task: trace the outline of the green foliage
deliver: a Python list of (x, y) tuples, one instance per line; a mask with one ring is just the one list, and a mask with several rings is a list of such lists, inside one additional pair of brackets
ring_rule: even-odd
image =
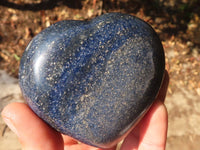
[(16, 61), (20, 61), (20, 57), (16, 54), (13, 55), (16, 60)]

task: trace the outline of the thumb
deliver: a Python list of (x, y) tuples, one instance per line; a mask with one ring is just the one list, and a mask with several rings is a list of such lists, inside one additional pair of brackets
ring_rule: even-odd
[(2, 112), (2, 117), (6, 123), (11, 129), (12, 131), (16, 133), (19, 139), (21, 144), (22, 144), (23, 150), (36, 150), (34, 149), (41, 150), (63, 150), (64, 148), (63, 140), (61, 134), (60, 134), (49, 126), (38, 117), (26, 104), (20, 103), (12, 103), (5, 107)]

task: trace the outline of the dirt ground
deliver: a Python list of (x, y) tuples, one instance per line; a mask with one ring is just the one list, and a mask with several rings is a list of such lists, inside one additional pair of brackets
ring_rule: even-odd
[[(0, 92), (0, 111), (7, 104), (13, 101), (23, 101), (18, 84), (18, 71), (20, 58), (26, 46), (33, 37), (43, 29), (56, 22), (62, 20), (67, 20), (71, 19), (80, 20), (87, 20), (108, 12), (121, 12), (130, 14), (138, 17), (148, 22), (156, 31), (160, 37), (165, 51), (166, 59), (166, 68), (169, 72), (170, 82), (165, 103), (167, 107), (169, 115), (169, 126), (167, 144), (166, 150), (178, 150), (176, 149), (186, 150), (190, 149), (195, 150), (200, 150), (200, 102), (200, 1), (196, 0), (168, 0), (164, 1), (160, 0), (150, 0), (146, 1), (132, 0), (78, 0), (74, 1), (64, 0), (0, 0)], [(0, 117), (0, 150), (20, 150), (20, 146), (16, 136), (5, 125)]]

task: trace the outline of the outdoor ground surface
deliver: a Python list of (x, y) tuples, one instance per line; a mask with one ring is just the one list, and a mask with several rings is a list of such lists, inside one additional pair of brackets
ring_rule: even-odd
[[(20, 58), (26, 46), (33, 37), (43, 29), (56, 22), (62, 20), (76, 19), (77, 20), (87, 20), (108, 12), (121, 12), (130, 14), (138, 17), (148, 22), (156, 31), (162, 41), (166, 56), (166, 68), (169, 72), (170, 82), (165, 103), (167, 107), (169, 115), (169, 125), (167, 145), (167, 150), (200, 150), (200, 64), (200, 0), (146, 0), (142, 1), (138, 0), (95, 0), (80, 0), (66, 0), (0, 0), (0, 112), (7, 103), (14, 101), (23, 101), (17, 81)], [(0, 150), (20, 150), (20, 146), (15, 135), (5, 125), (0, 117)]]

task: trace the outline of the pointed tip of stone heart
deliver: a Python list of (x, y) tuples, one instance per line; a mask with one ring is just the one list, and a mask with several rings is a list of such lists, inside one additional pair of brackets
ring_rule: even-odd
[(164, 54), (162, 45), (155, 31), (145, 22), (135, 17), (129, 15), (118, 13), (109, 13), (98, 17), (90, 21), (77, 21), (71, 20), (58, 22), (39, 33), (28, 45), (21, 59), (19, 74), (19, 79), (21, 90), (29, 105), (37, 115), (54, 128), (59, 131), (87, 144), (100, 147), (111, 147), (128, 133), (141, 118), (153, 102), (160, 88), (164, 72), (165, 64)]

